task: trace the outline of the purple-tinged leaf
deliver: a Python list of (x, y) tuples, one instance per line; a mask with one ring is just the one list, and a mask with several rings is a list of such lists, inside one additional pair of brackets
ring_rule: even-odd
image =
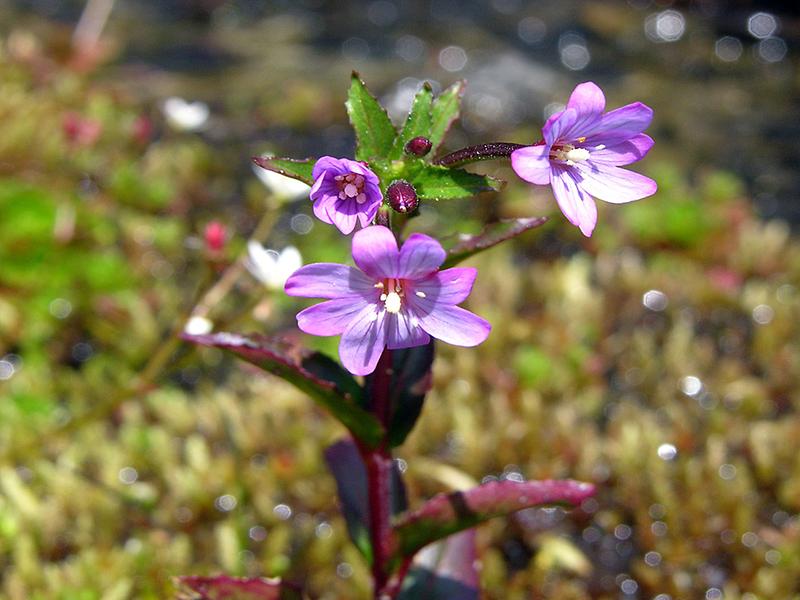
[(211, 577), (199, 576), (182, 576), (174, 579), (178, 587), (177, 600), (283, 600), (302, 597), (299, 592), (281, 583), (280, 579), (254, 578), (242, 578), (220, 575)]
[(431, 111), (431, 128), (429, 133), (426, 137), (432, 142), (432, 148), (431, 155), (436, 152), (453, 122), (459, 117), (461, 100), (465, 87), (465, 83), (463, 80), (455, 83), (441, 93), (434, 102)]
[(456, 244), (447, 249), (448, 255), (441, 269), (449, 268), (473, 255), (542, 225), (547, 221), (547, 217), (532, 217), (526, 218), (505, 219), (488, 225), (477, 235), (462, 235)]
[(405, 579), (398, 600), (412, 600), (422, 598), (429, 600), (479, 600), (479, 578), (476, 566), (477, 558), (474, 529), (469, 529), (423, 548), (416, 556), (413, 565)]
[(570, 480), (546, 480), (522, 482), (504, 481), (490, 482), (465, 491), (436, 495), (417, 509), (399, 517), (394, 526), (397, 539), (396, 554), (400, 557), (411, 556), (420, 549), (430, 543), (495, 517), (509, 514), (525, 508), (551, 504), (578, 504), (595, 493), (594, 485)]
[(385, 159), (390, 153), (397, 133), (385, 110), (368, 90), (358, 74), (353, 72), (346, 106), (350, 121), (355, 131), (357, 141), (356, 160), (369, 161), (373, 159)]
[[(434, 339), (426, 345), (392, 351), (392, 375), (390, 393), (391, 417), (388, 432), (388, 442), (393, 448), (401, 445), (412, 430), (421, 412), (425, 396), (432, 384), (432, 374), (431, 369), (434, 357)], [(375, 374), (366, 377), (365, 386), (369, 391)]]
[(377, 419), (362, 408), (363, 390), (350, 374), (336, 362), (322, 353), (312, 351), (285, 340), (260, 336), (249, 337), (238, 334), (220, 332), (207, 335), (181, 335), (184, 340), (205, 346), (217, 347), (230, 352), (265, 370), (278, 376), (293, 384), (331, 412), (353, 435), (367, 445), (376, 446), (383, 437), (383, 429)]
[[(342, 511), (348, 528), (348, 532), (355, 545), (368, 561), (372, 561), (372, 552), (369, 528), (369, 514), (367, 493), (367, 474), (363, 460), (354, 442), (349, 439), (343, 439), (329, 446), (325, 451), (325, 460), (337, 483), (337, 489)], [(399, 514), (407, 509), (406, 489), (396, 462), (392, 471), (391, 490), (392, 514)]]
[(296, 159), (267, 156), (256, 156), (251, 159), (257, 166), (303, 182), (309, 185), (313, 185), (314, 181), (312, 176), (312, 172), (316, 159), (310, 158), (300, 160)]

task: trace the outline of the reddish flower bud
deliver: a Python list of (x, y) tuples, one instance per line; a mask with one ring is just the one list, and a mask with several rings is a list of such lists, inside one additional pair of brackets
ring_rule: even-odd
[(62, 119), (62, 130), (69, 143), (76, 146), (91, 146), (97, 141), (102, 132), (102, 125), (99, 121), (84, 117), (78, 113), (74, 112), (67, 112)]
[(396, 211), (400, 213), (411, 213), (417, 209), (419, 202), (415, 188), (408, 182), (404, 180), (396, 180), (389, 185), (386, 193), (389, 205)]
[(224, 248), (227, 238), (227, 229), (225, 225), (217, 221), (212, 221), (206, 225), (204, 233), (204, 239), (206, 247), (211, 253), (218, 253)]
[(405, 144), (405, 151), (409, 154), (422, 157), (427, 154), (432, 148), (432, 143), (429, 139), (422, 136), (417, 136)]

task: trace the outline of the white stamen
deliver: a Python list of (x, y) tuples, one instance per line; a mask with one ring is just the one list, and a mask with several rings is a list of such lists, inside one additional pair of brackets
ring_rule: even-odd
[(374, 283), (374, 287), (379, 289), (383, 289), (384, 287), (384, 286), (383, 282), (379, 282), (375, 284)]
[(387, 298), (387, 293), (386, 295), (385, 293), (380, 295), (380, 301), (385, 302)]
[(366, 200), (367, 199), (365, 193), (361, 192), (356, 196), (356, 200), (358, 204), (363, 204)]
[(565, 157), (568, 164), (586, 161), (590, 156), (590, 152), (584, 148), (573, 148), (566, 153)]
[(346, 195), (344, 191), (340, 191), (338, 194), (339, 199), (346, 199)]
[(386, 311), (393, 314), (397, 314), (400, 310), (401, 306), (401, 299), (399, 295), (395, 292), (390, 292), (384, 299), (382, 295), (382, 300), (384, 300), (385, 304)]
[(344, 188), (344, 192), (347, 196), (352, 198), (353, 197), (357, 196), (358, 192), (358, 191), (357, 187), (353, 184), (352, 183), (348, 183)]
[(600, 144), (595, 147), (596, 150), (602, 150), (606, 148), (606, 145), (604, 144)]
[(424, 292), (420, 291), (416, 291), (415, 294), (418, 297), (422, 298), (426, 298), (426, 294)]

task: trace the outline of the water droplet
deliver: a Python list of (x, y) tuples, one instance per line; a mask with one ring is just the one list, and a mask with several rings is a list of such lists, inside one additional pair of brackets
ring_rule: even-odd
[(458, 46), (448, 46), (441, 50), (439, 54), (439, 63), (442, 68), (449, 72), (457, 72), (463, 70), (469, 60), (464, 49)]
[(770, 63), (777, 63), (784, 59), (788, 51), (787, 43), (782, 38), (776, 37), (769, 37), (759, 42), (757, 49), (758, 56), (764, 61)]
[(602, 537), (602, 533), (600, 529), (594, 526), (589, 526), (583, 530), (582, 534), (582, 538), (588, 543), (594, 543), (599, 541)]
[(121, 468), (118, 474), (118, 478), (123, 484), (130, 485), (136, 482), (138, 478), (138, 473), (136, 469), (132, 467), (129, 466)]
[(518, 37), (524, 42), (528, 44), (536, 44), (542, 41), (545, 37), (547, 28), (545, 22), (533, 16), (527, 17), (519, 21), (517, 28)]
[(753, 13), (748, 19), (747, 24), (747, 31), (754, 37), (761, 39), (767, 38), (773, 35), (778, 30), (778, 22), (776, 17), (770, 13), (762, 12)]
[(408, 468), (408, 462), (401, 458), (396, 458), (395, 462), (400, 473), (404, 473), (406, 472)]
[(755, 322), (761, 325), (767, 325), (774, 319), (774, 310), (771, 306), (764, 304), (759, 304), (752, 310), (752, 317)]
[(622, 581), (620, 588), (623, 593), (627, 595), (631, 595), (635, 594), (638, 589), (638, 583), (634, 580), (629, 578)]
[(660, 290), (653, 289), (644, 293), (642, 299), (642, 304), (647, 308), (653, 311), (658, 312), (663, 311), (668, 305), (668, 297)]
[(672, 598), (669, 594), (663, 593), (661, 593), (652, 598), (654, 599), (652, 600), (672, 600)]
[(650, 506), (648, 510), (649, 516), (654, 519), (662, 519), (666, 514), (666, 509), (663, 504), (655, 503)]
[(721, 60), (725, 62), (733, 62), (739, 59), (743, 52), (743, 45), (739, 39), (731, 36), (724, 36), (715, 41), (715, 55)]
[(725, 544), (731, 544), (735, 542), (737, 538), (736, 532), (732, 529), (725, 529), (720, 533), (720, 537), (721, 541)]
[(4, 360), (0, 360), (0, 381), (8, 380), (15, 374), (15, 370), (14, 366), (11, 362), (6, 359), (2, 359)]
[(290, 228), (296, 233), (302, 235), (306, 235), (313, 229), (314, 223), (312, 219), (308, 215), (302, 214), (297, 214), (292, 217), (290, 221)]
[(264, 540), (267, 536), (267, 531), (264, 527), (260, 526), (254, 526), (249, 529), (248, 534), (249, 538), (255, 541), (259, 542)]
[(217, 509), (222, 512), (230, 512), (235, 508), (237, 504), (237, 500), (233, 495), (229, 494), (225, 494), (216, 498), (214, 504)]
[(61, 298), (57, 298), (49, 303), (49, 311), (51, 315), (59, 319), (65, 319), (72, 313), (72, 305), (68, 300)]
[(659, 537), (663, 536), (668, 532), (668, 527), (666, 523), (662, 521), (656, 521), (651, 524), (651, 530), (653, 534)]
[(337, 565), (336, 570), (337, 576), (344, 579), (350, 578), (353, 574), (353, 569), (351, 565), (346, 562), (342, 562)]
[(765, 554), (765, 561), (771, 565), (777, 565), (780, 561), (782, 557), (781, 552), (775, 549), (769, 549)]
[(723, 597), (720, 589), (713, 587), (707, 590), (705, 594), (706, 600), (719, 600)]
[(275, 516), (281, 520), (287, 520), (291, 517), (292, 513), (292, 508), (285, 504), (278, 504), (273, 508), (273, 512)]
[(683, 393), (689, 396), (697, 396), (703, 389), (703, 385), (701, 380), (695, 376), (691, 375), (685, 377), (681, 380), (680, 387)]
[(569, 69), (576, 71), (581, 70), (588, 66), (591, 60), (591, 55), (583, 37), (577, 34), (570, 32), (566, 32), (560, 36), (558, 42), (560, 57), (562, 64)]
[(675, 445), (668, 443), (664, 443), (659, 446), (657, 450), (658, 457), (663, 460), (668, 461), (672, 460), (676, 457), (677, 453), (677, 449)]
[(725, 480), (731, 480), (735, 478), (737, 470), (735, 466), (731, 464), (724, 464), (719, 467), (718, 472), (720, 477)]
[(742, 535), (741, 541), (743, 545), (750, 548), (754, 547), (759, 541), (759, 538), (757, 534), (753, 532), (747, 532)]
[(620, 524), (615, 527), (614, 532), (614, 536), (619, 540), (626, 540), (630, 538), (632, 534), (632, 529), (629, 525), (625, 524)]
[(143, 544), (139, 539), (135, 538), (130, 538), (125, 542), (124, 546), (124, 550), (131, 554), (138, 554), (142, 550)]
[(656, 567), (660, 564), (662, 559), (661, 554), (655, 551), (650, 551), (645, 554), (644, 560), (647, 565), (652, 567)]
[(681, 13), (671, 9), (656, 13), (648, 16), (645, 21), (645, 34), (651, 41), (658, 42), (674, 42), (680, 39), (683, 35), (685, 31), (685, 19)]
[(333, 532), (332, 526), (326, 522), (321, 522), (315, 529), (315, 534), (317, 538), (322, 539), (326, 539), (331, 537)]
[(175, 512), (176, 520), (180, 523), (187, 523), (193, 518), (193, 513), (191, 509), (187, 507), (183, 506), (177, 508)]

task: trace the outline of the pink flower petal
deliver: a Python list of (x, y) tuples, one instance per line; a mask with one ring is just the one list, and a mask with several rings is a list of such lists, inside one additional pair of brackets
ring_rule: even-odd
[(387, 335), (387, 348), (394, 350), (395, 349), (409, 348), (426, 344), (430, 341), (430, 336), (422, 328), (418, 322), (416, 324), (409, 311), (401, 311), (396, 314), (387, 313), (385, 316), (385, 324)]
[(640, 102), (636, 102), (616, 109), (604, 114), (594, 130), (583, 134), (588, 137), (584, 145), (588, 147), (603, 144), (610, 146), (633, 137), (641, 133), (650, 125), (653, 115), (653, 110), (648, 106)]
[(342, 164), (342, 160), (329, 156), (323, 156), (316, 161), (312, 170), (312, 177), (316, 182), (327, 170), (338, 171), (346, 167), (347, 166)]
[(399, 270), (399, 253), (395, 237), (387, 227), (375, 225), (362, 229), (353, 236), (352, 255), (358, 267), (368, 275), (377, 279), (396, 277)]
[(641, 133), (630, 139), (613, 145), (600, 150), (591, 150), (591, 162), (601, 162), (609, 165), (622, 166), (630, 164), (643, 158), (650, 150), (655, 143), (649, 135)]
[(550, 147), (557, 141), (563, 138), (563, 133), (571, 128), (578, 119), (578, 113), (573, 109), (568, 108), (552, 115), (547, 121), (542, 129), (542, 133), (547, 146)]
[(454, 345), (468, 347), (475, 346), (483, 342), (488, 336), (491, 330), (491, 325), (484, 319), (460, 307), (444, 305), (436, 305), (433, 311), (419, 317), (422, 328), (433, 337)]
[(641, 174), (614, 166), (601, 163), (589, 163), (576, 164), (574, 171), (580, 179), (579, 184), (580, 188), (589, 194), (601, 200), (612, 203), (624, 203), (637, 200), (654, 194), (657, 190), (657, 185), (655, 181)]
[(446, 253), (439, 242), (429, 236), (415, 232), (404, 242), (399, 254), (399, 268), (397, 273), (398, 277), (417, 279), (436, 271), (446, 258)]
[(571, 223), (579, 227), (584, 235), (589, 237), (596, 225), (597, 219), (596, 205), (593, 199), (579, 187), (569, 168), (559, 166), (553, 169), (552, 187), (555, 197), (562, 212)]
[(312, 335), (327, 336), (340, 335), (353, 320), (356, 315), (368, 305), (367, 300), (362, 298), (355, 299), (348, 297), (329, 300), (305, 309), (297, 314), (298, 327), (304, 332)]
[[(322, 221), (329, 224), (333, 224), (333, 221), (329, 215), (329, 207), (333, 207), (337, 199), (335, 196), (325, 195), (315, 201), (312, 208), (316, 217)], [(334, 212), (332, 208), (331, 208), (330, 212)]]
[(550, 169), (551, 167), (549, 158), (550, 146), (543, 144), (540, 145), (524, 147), (514, 151), (511, 155), (511, 166), (515, 173), (522, 179), (531, 183), (542, 185), (546, 185), (550, 183)]
[(374, 281), (366, 276), (356, 268), (334, 263), (316, 263), (301, 267), (287, 279), (284, 290), (290, 296), (317, 298), (346, 298), (377, 296), (377, 291), (374, 287)]
[(563, 129), (560, 138), (569, 141), (588, 134), (601, 120), (603, 111), (605, 107), (605, 98), (601, 89), (592, 82), (586, 82), (576, 86), (571, 95), (566, 108), (575, 111), (577, 116), (573, 124), (568, 128)]
[(333, 223), (342, 234), (349, 235), (355, 228), (358, 218), (358, 213), (348, 210), (349, 205), (353, 203), (351, 200), (344, 201), (338, 200), (326, 205), (327, 215), (330, 220), (325, 222)]
[(386, 331), (384, 319), (386, 312), (376, 304), (369, 304), (356, 314), (351, 322), (342, 334), (339, 346), (339, 353), (343, 366), (350, 372), (356, 375), (368, 375), (374, 371), (381, 354), (386, 346)]
[[(477, 269), (469, 267), (457, 267), (441, 271), (424, 279), (414, 282), (413, 287), (414, 294), (409, 294), (409, 301), (423, 314), (431, 312), (434, 305), (439, 303), (453, 305), (463, 302), (471, 292), (477, 273)], [(418, 295), (417, 292), (422, 292), (423, 296)]]

